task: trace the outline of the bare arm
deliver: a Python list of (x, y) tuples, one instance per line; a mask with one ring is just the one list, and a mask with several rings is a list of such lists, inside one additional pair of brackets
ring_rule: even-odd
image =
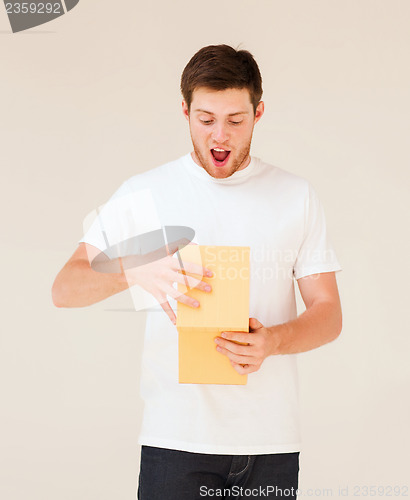
[[(93, 269), (90, 264), (96, 256), (101, 254), (100, 250), (86, 243), (80, 243), (78, 248), (56, 277), (52, 289), (52, 297), (54, 305), (58, 307), (84, 307), (98, 302), (124, 290), (133, 285), (138, 285), (155, 297), (172, 322), (176, 323), (176, 316), (169, 303), (167, 295), (191, 307), (199, 307), (199, 302), (192, 298), (179, 292), (173, 287), (173, 283), (188, 284), (190, 288), (197, 288), (206, 292), (211, 292), (211, 285), (193, 276), (212, 275), (212, 271), (197, 264), (189, 262), (183, 262), (185, 275), (181, 273), (178, 261), (171, 255), (134, 267), (123, 270), (121, 258), (118, 265), (114, 265), (119, 259), (111, 261), (107, 258), (109, 272), (98, 272)], [(121, 269), (121, 272), (112, 272), (113, 269)], [(127, 258), (123, 258), (125, 263)]]
[(52, 297), (54, 305), (58, 307), (82, 307), (91, 305), (128, 288), (128, 283), (124, 273), (103, 273), (92, 270), (90, 263), (94, 257), (100, 254), (100, 250), (86, 243), (80, 243), (78, 247), (70, 258), (58, 274), (52, 286)]
[(287, 354), (304, 352), (316, 348), (337, 338), (342, 328), (342, 314), (340, 300), (334, 271), (304, 277), (297, 281), (306, 310), (294, 320), (280, 325), (273, 326), (267, 329), (277, 338), (277, 345), (274, 349), (273, 354)]
[[(230, 332), (223, 332), (216, 340), (217, 348), (222, 354), (227, 355), (235, 369), (242, 374), (257, 371), (265, 358), (271, 355), (300, 353), (316, 348), (337, 338), (341, 331), (342, 325), (342, 314), (338, 290), (334, 271), (308, 276), (298, 280), (299, 288), (306, 307), (305, 311), (295, 319), (283, 324), (266, 327), (255, 318), (249, 318), (250, 333)], [(235, 342), (240, 342), (248, 345), (240, 345)]]

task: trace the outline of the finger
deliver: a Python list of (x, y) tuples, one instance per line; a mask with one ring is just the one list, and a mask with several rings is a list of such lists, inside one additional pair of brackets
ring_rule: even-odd
[(215, 338), (215, 343), (219, 346), (235, 354), (243, 356), (252, 356), (252, 347), (225, 340), (219, 337)]
[(176, 323), (176, 316), (168, 301), (166, 301), (160, 304), (162, 308), (168, 316), (173, 324), (175, 325)]
[(226, 355), (230, 360), (240, 364), (253, 364), (251, 363), (255, 361), (251, 357), (242, 355), (238, 355), (220, 346), (217, 346), (216, 348), (218, 352), (222, 354), (222, 355)]
[[(206, 277), (209, 278), (213, 277), (213, 273), (211, 269), (201, 266), (201, 265), (186, 261), (182, 261), (178, 252), (177, 256), (180, 258), (175, 258), (169, 257), (170, 266), (172, 270), (177, 272), (181, 275), (182, 279), (181, 283), (186, 285), (189, 288), (194, 288), (197, 286), (195, 284), (191, 285), (186, 283), (198, 283), (194, 280), (200, 282), (202, 277)], [(189, 281), (188, 278), (193, 278)], [(196, 275), (193, 277), (190, 275)]]
[(239, 364), (231, 361), (231, 364), (236, 371), (241, 375), (245, 375), (256, 371), (260, 368), (256, 365), (244, 364)]
[(257, 340), (254, 334), (253, 333), (243, 332), (229, 332), (223, 331), (225, 332), (221, 332), (220, 337), (232, 341), (239, 342), (246, 345), (253, 345), (255, 344)]
[(248, 369), (250, 365), (248, 364), (242, 364), (236, 363), (230, 360), (230, 362), (234, 369), (240, 374), (246, 374)]
[(249, 327), (254, 330), (256, 329), (263, 328), (262, 322), (261, 324), (256, 318), (249, 318)]
[(198, 300), (183, 294), (174, 288), (173, 287), (169, 287), (164, 291), (167, 295), (184, 304), (191, 307), (197, 308), (201, 305), (200, 304)]
[(206, 276), (207, 277), (211, 277), (213, 276), (213, 272), (211, 269), (189, 261), (184, 261), (180, 260), (179, 263), (180, 264), (179, 269), (180, 271), (191, 274), (194, 274), (200, 277)]
[(175, 273), (175, 281), (182, 284), (186, 286), (190, 289), (192, 289), (196, 288), (206, 292), (211, 292), (212, 288), (210, 284), (206, 282), (200, 280), (191, 276), (179, 273)]

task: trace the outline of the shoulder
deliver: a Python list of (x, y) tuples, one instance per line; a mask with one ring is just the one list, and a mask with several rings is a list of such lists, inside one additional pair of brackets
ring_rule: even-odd
[(125, 190), (132, 191), (148, 188), (153, 188), (159, 185), (166, 185), (178, 178), (180, 171), (183, 167), (183, 157), (182, 157), (137, 174), (129, 178), (123, 182), (123, 187)]
[(299, 194), (304, 193), (308, 195), (309, 191), (312, 187), (307, 178), (293, 173), (275, 165), (262, 160), (259, 158), (255, 158), (258, 162), (258, 170), (262, 177), (267, 177), (279, 187), (279, 188), (291, 191), (298, 192)]

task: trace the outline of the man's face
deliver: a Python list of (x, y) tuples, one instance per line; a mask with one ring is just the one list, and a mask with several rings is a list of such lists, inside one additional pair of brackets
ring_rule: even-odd
[(262, 100), (254, 113), (248, 89), (229, 89), (218, 91), (202, 87), (194, 91), (189, 114), (186, 102), (182, 102), (183, 112), (189, 122), (190, 132), (194, 150), (193, 158), (196, 163), (201, 166), (212, 176), (216, 178), (226, 178), (232, 175), (235, 171), (244, 169), (250, 162), (250, 148), (254, 126), (263, 114), (264, 106)]

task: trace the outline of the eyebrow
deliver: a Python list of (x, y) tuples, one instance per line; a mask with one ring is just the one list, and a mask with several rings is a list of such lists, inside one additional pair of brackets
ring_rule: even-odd
[[(228, 114), (228, 116), (234, 116), (242, 114), (249, 114), (249, 112), (247, 111), (239, 111), (237, 112), (236, 112)], [(209, 111), (202, 109), (197, 109), (193, 111), (196, 112), (200, 112), (210, 114), (210, 115), (214, 115), (215, 114), (210, 111)]]

